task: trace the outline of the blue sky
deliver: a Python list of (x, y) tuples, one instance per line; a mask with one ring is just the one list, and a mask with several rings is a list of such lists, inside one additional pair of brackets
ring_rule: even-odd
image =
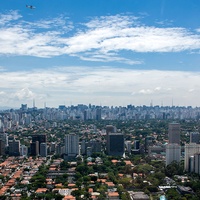
[[(74, 0), (39, 0), (0, 0), (0, 96), (0, 106), (18, 107), (23, 103), (27, 103), (30, 108), (34, 98), (37, 107), (43, 107), (45, 102), (48, 107), (57, 107), (61, 104), (69, 105), (82, 103), (86, 104), (127, 106), (127, 104), (138, 105), (150, 105), (151, 101), (155, 105), (171, 105), (184, 106), (200, 106), (200, 20), (200, 0), (194, 0)], [(32, 5), (36, 9), (29, 9), (25, 5)]]

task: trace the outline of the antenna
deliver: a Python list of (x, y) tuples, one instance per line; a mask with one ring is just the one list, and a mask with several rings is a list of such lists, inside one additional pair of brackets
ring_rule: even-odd
[(153, 100), (151, 100), (150, 106), (153, 107)]
[(35, 99), (33, 99), (33, 108), (35, 108)]

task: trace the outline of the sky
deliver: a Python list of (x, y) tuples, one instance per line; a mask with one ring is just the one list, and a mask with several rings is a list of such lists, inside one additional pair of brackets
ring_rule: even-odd
[[(107, 106), (146, 105), (173, 106), (200, 106), (200, 0), (194, 0), (64, 0), (0, 0), (0, 107), (6, 106), (16, 108), (24, 104), (33, 107), (33, 100), (38, 108), (49, 107), (56, 107), (63, 105), (89, 104)], [(33, 9), (28, 8), (32, 5)]]

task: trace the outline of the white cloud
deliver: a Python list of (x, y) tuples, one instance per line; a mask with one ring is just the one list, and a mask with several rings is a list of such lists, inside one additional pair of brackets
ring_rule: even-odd
[(19, 19), (23, 17), (16, 11), (12, 10), (13, 11), (10, 11), (7, 13), (6, 14), (0, 13), (0, 25), (4, 25), (7, 26), (8, 22), (14, 21)]
[(13, 98), (16, 98), (20, 100), (23, 100), (32, 99), (30, 100), (34, 99), (35, 96), (33, 92), (27, 88), (24, 88), (16, 92), (13, 96)]
[[(147, 105), (152, 99), (155, 105), (163, 101), (163, 105), (171, 105), (171, 99), (173, 98), (175, 106), (176, 102), (180, 105), (186, 105), (199, 106), (200, 98), (199, 99), (200, 85), (200, 73), (174, 71), (144, 70), (122, 69), (103, 66), (99, 68), (75, 67), (58, 67), (53, 69), (37, 70), (30, 72), (4, 72), (0, 73), (0, 82), (1, 100), (2, 104), (16, 107), (23, 103), (28, 103), (31, 107), (32, 103), (32, 99), (36, 99), (37, 106), (43, 106), (45, 101), (50, 106), (57, 106), (66, 102), (68, 105), (71, 101), (75, 104), (80, 103), (94, 103), (98, 105), (100, 102), (104, 105), (123, 105), (132, 104), (139, 105), (143, 104)], [(10, 102), (6, 102), (8, 98)]]
[(129, 58), (121, 54), (121, 51), (127, 51), (144, 53), (145, 52), (170, 52), (193, 51), (199, 51), (200, 47), (200, 35), (198, 31), (194, 30), (194, 32), (181, 27), (161, 28), (143, 25), (140, 24), (139, 18), (129, 15), (104, 16), (90, 20), (84, 24), (73, 24), (70, 20), (63, 15), (53, 19), (43, 19), (33, 22), (23, 21), (20, 14), (16, 11), (12, 11), (7, 14), (1, 14), (2, 23), (0, 23), (0, 46), (2, 47), (0, 50), (0, 54), (13, 55), (25, 55), (41, 57), (52, 57), (66, 54), (79, 57), (81, 59), (90, 61), (109, 62), (113, 61), (123, 63), (132, 64), (140, 64), (144, 62), (135, 58)]

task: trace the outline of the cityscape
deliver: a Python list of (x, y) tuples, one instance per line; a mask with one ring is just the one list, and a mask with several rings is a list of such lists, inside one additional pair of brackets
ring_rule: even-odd
[(146, 0), (58, 0), (43, 1), (35, 0), (18, 1), (14, 0), (0, 0), (0, 148), (0, 200), (200, 200), (200, 66), (199, 62), (200, 46), (200, 0), (157, 0), (152, 1)]
[(192, 199), (196, 200), (200, 198), (199, 184), (200, 166), (200, 108), (171, 106), (164, 107), (154, 106), (139, 106), (129, 105), (122, 107), (87, 105), (81, 104), (68, 106), (60, 105), (56, 108), (38, 108), (33, 105), (30, 109), (25, 103), (18, 109), (9, 109), (0, 111), (0, 191), (1, 199), (62, 199), (66, 200), (79, 199), (113, 200), (128, 199), (132, 200), (169, 199)]

